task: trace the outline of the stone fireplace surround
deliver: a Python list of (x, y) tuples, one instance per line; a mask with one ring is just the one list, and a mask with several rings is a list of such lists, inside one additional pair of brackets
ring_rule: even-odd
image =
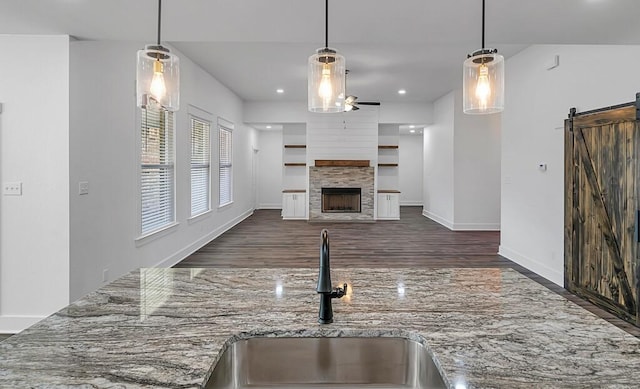
[[(374, 209), (375, 193), (374, 188), (375, 172), (373, 167), (351, 166), (309, 166), (309, 221), (316, 221), (328, 220), (335, 221), (351, 221), (374, 222)], [(361, 213), (321, 213), (321, 207), (322, 187), (327, 188), (352, 188), (357, 187), (361, 188)]]

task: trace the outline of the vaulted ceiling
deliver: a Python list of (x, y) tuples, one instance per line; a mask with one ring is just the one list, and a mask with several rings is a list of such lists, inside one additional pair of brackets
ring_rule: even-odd
[[(349, 70), (348, 93), (359, 96), (360, 100), (374, 100), (386, 102), (430, 102), (461, 85), (462, 63), (468, 53), (480, 48), (482, 0), (329, 0), (329, 45), (345, 55)], [(202, 67), (246, 101), (306, 101), (306, 59), (318, 48), (324, 46), (324, 0), (163, 0), (162, 40), (172, 45)], [(531, 44), (640, 44), (640, 0), (486, 0), (486, 47), (496, 47), (507, 58)], [(0, 34), (68, 34), (80, 40), (125, 40), (153, 44), (156, 36), (157, 0), (0, 0)], [(398, 95), (398, 89), (406, 89), (406, 95)], [(285, 93), (275, 93), (281, 87)]]

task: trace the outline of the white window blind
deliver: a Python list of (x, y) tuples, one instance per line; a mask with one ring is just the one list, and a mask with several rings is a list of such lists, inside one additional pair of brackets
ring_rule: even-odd
[(232, 132), (230, 129), (223, 127), (219, 127), (219, 205), (222, 206), (231, 202), (232, 202)]
[(145, 235), (171, 224), (175, 221), (174, 202), (174, 164), (173, 141), (173, 113), (162, 108), (159, 104), (153, 103), (142, 109), (141, 136), (141, 234)]
[(210, 210), (210, 123), (191, 117), (191, 216), (195, 216), (201, 214)]

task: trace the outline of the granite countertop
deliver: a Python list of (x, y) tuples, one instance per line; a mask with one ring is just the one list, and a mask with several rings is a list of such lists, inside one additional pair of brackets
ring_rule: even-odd
[(26, 330), (0, 343), (0, 388), (199, 388), (206, 381), (222, 351), (235, 340), (255, 336), (403, 336), (422, 341), (433, 354), (451, 388), (610, 388), (637, 387), (640, 380), (640, 340), (597, 317), (511, 269), (335, 269), (331, 272), (334, 285), (349, 282), (350, 292), (344, 299), (334, 301), (334, 324), (317, 325), (318, 296), (315, 292), (318, 269), (143, 269), (133, 272), (74, 303)]

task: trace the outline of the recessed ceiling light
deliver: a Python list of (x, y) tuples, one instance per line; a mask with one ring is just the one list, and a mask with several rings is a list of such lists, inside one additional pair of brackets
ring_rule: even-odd
[(415, 125), (410, 125), (409, 128), (414, 129), (415, 127)]
[(413, 133), (417, 132), (413, 129), (409, 131), (411, 132), (409, 133)]
[(284, 89), (277, 89), (276, 91), (278, 94), (282, 94), (284, 93)]
[(406, 90), (402, 89), (400, 89), (399, 91), (398, 89), (398, 94), (404, 95), (405, 93), (406, 95)]
[(273, 127), (271, 125), (267, 125), (266, 128), (266, 129), (270, 129)]

